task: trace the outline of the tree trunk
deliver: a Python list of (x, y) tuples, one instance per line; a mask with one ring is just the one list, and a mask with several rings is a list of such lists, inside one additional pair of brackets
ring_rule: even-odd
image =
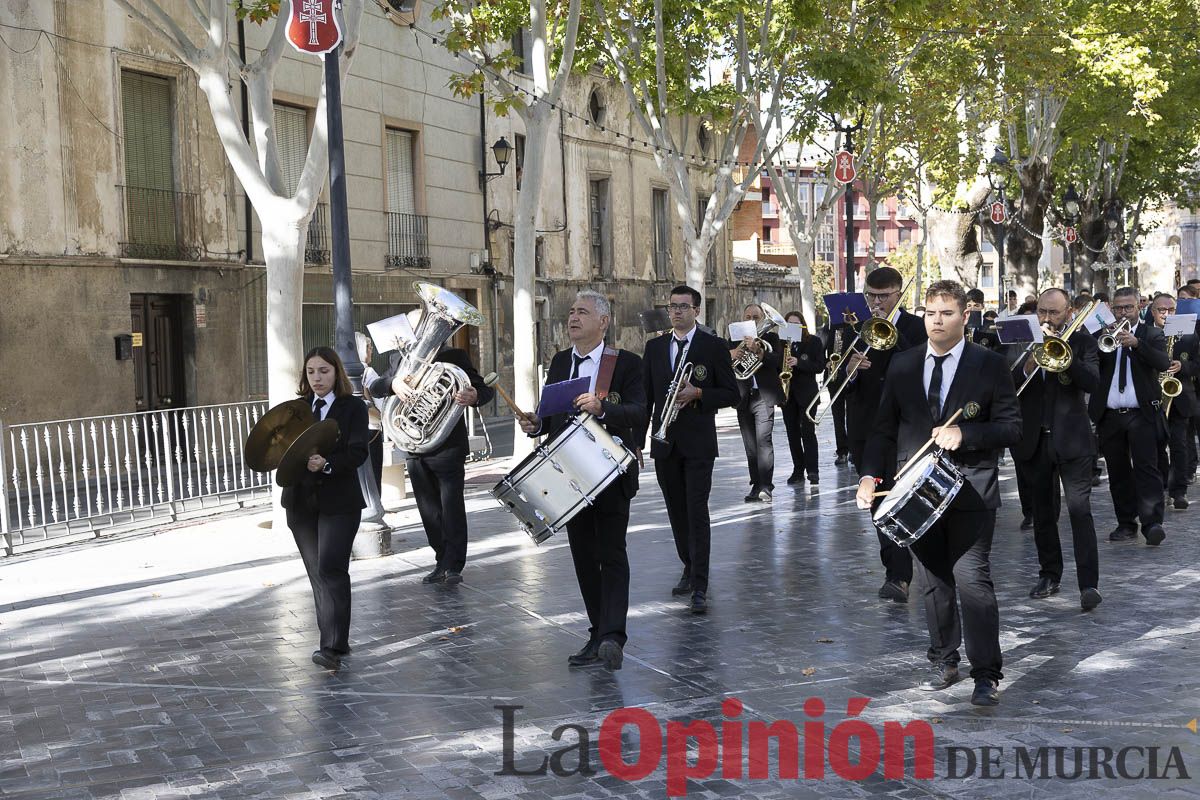
[[(974, 223), (977, 215), (947, 212), (935, 208), (929, 210), (927, 217), (930, 245), (936, 255), (944, 278), (953, 278), (968, 287), (978, 286), (982, 258), (980, 254), (978, 237)], [(969, 208), (975, 208), (982, 204), (990, 192), (990, 187), (986, 181), (979, 181), (966, 194), (965, 202)]]
[(271, 406), (295, 398), (304, 355), (302, 330), (303, 264), (308, 222), (267, 222), (265, 216), (261, 242), (266, 263), (268, 392)]
[(815, 331), (817, 327), (817, 319), (815, 297), (812, 272), (812, 256), (815, 242), (789, 224), (788, 231), (795, 253), (797, 273), (800, 279), (801, 301), (801, 309), (806, 323), (809, 327), (810, 332)]
[[(1051, 200), (1052, 186), (1048, 173), (1048, 166), (1041, 157), (1024, 160), (1017, 172), (1020, 184), (1021, 202), (1017, 212), (1007, 224), (1005, 238), (1006, 259), (1005, 274), (1009, 281), (1009, 287), (1017, 291), (1020, 298), (1029, 293), (1036, 295), (1039, 281), (1039, 264), (1043, 250), (1043, 239), (1037, 234), (1043, 230), (1045, 223), (1045, 212)], [(990, 230), (991, 238), (995, 239), (994, 231)]]

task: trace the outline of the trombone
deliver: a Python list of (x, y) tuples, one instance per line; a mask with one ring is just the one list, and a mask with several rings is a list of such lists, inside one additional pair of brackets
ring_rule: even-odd
[[(899, 339), (898, 330), (893, 322), (884, 317), (872, 317), (865, 322), (857, 335), (845, 352), (848, 354), (852, 352), (864, 355), (872, 350), (886, 351), (895, 347)], [(857, 370), (857, 363), (854, 368), (848, 369), (845, 376), (830, 399), (829, 404), (813, 417), (820, 400), (819, 392), (813, 399), (806, 410), (806, 416), (814, 425), (819, 423), (854, 377)], [(853, 347), (861, 340), (867, 344), (866, 349), (860, 353)], [(840, 365), (842, 358), (838, 358), (834, 367), (835, 371)], [(831, 356), (830, 362), (835, 361)]]
[(1100, 351), (1106, 353), (1111, 353), (1116, 351), (1120, 346), (1116, 338), (1117, 334), (1124, 332), (1130, 332), (1132, 329), (1132, 325), (1128, 319), (1122, 319), (1098, 338), (1098, 346)]
[[(1024, 363), (1025, 356), (1030, 354), (1040, 370), (1052, 373), (1063, 373), (1070, 367), (1073, 361), (1073, 353), (1068, 340), (1077, 331), (1098, 305), (1098, 301), (1092, 301), (1080, 311), (1060, 334), (1046, 336), (1042, 343), (1030, 343), (1018, 363)], [(1035, 370), (1028, 375), (1016, 393), (1018, 397), (1030, 383), (1034, 377), (1039, 374), (1039, 370)]]

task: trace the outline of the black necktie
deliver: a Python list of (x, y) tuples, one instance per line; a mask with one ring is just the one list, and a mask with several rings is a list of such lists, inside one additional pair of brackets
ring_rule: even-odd
[(673, 362), (672, 371), (677, 372), (685, 349), (687, 345), (687, 339), (674, 338), (676, 349), (676, 354)]
[(934, 363), (927, 394), (927, 399), (931, 416), (935, 424), (941, 419), (941, 390), (943, 378), (943, 362), (950, 356), (947, 354), (939, 356), (933, 356)]
[(591, 356), (580, 356), (572, 353), (572, 357), (574, 361), (570, 379), (574, 379), (579, 377), (579, 368), (582, 363), (589, 360)]
[(1127, 348), (1122, 347), (1120, 355), (1120, 367), (1118, 383), (1118, 389), (1120, 393), (1124, 393), (1126, 389), (1128, 381), (1128, 374), (1129, 354)]
[(315, 421), (321, 421), (321, 409), (327, 404), (324, 398), (317, 398), (313, 406), (313, 413)]

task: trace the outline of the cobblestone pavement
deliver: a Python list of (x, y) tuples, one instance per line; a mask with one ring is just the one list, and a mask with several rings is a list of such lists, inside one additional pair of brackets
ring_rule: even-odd
[[(1190, 657), (1200, 646), (1200, 547), (1194, 514), (1170, 512), (1162, 547), (1106, 541), (1113, 522), (1106, 484), (1095, 493), (1104, 603), (1092, 613), (1081, 614), (1072, 576), (1054, 599), (1033, 602), (1026, 595), (1037, 574), (1032, 535), (1020, 531), (1014, 484), (1009, 471), (993, 554), (1006, 670), (1001, 706), (985, 710), (969, 705), (970, 681), (933, 695), (911, 688), (924, 676), (926, 636), (920, 607), (877, 600), (882, 574), (870, 521), (852, 507), (853, 476), (823, 458), (820, 491), (783, 486), (791, 462), (779, 446), (774, 504), (744, 504), (746, 464), (731, 415), (725, 413), (713, 499), (713, 569), (710, 614), (694, 617), (668, 592), (680, 572), (658, 487), (649, 470), (633, 507), (629, 539), (632, 567), (630, 640), (623, 670), (568, 670), (564, 658), (582, 645), (587, 631), (564, 536), (537, 548), (477, 485), (467, 491), (473, 542), (463, 585), (431, 588), (418, 582), (433, 560), (411, 509), (396, 515), (395, 556), (354, 563), (353, 655), (335, 676), (308, 661), (315, 641), (311, 594), (289, 535), (264, 529), (265, 510), (9, 559), (0, 564), (0, 798), (432, 798), (665, 797), (683, 766), (664, 760), (641, 781), (626, 782), (604, 770), (598, 746), (602, 721), (615, 708), (640, 706), (660, 721), (706, 720), (721, 728), (723, 699), (737, 697), (744, 705), (738, 723), (790, 721), (804, 731), (800, 750), (816, 742), (803, 723), (822, 722), (831, 741), (852, 697), (870, 698), (859, 717), (877, 732), (888, 722), (929, 721), (936, 737), (934, 779), (915, 779), (911, 756), (900, 779), (845, 780), (826, 765), (824, 779), (808, 778), (783, 778), (773, 755), (768, 779), (713, 776), (685, 784), (689, 797), (824, 798), (892, 797), (1200, 797), (1200, 737), (1184, 726), (1200, 714), (1199, 677)], [(510, 749), (514, 770), (532, 771), (550, 754), (587, 736), (589, 775), (506, 775), (500, 709), (516, 705)], [(1129, 747), (1125, 772), (1164, 771), (1174, 746), (1189, 779), (1168, 768), (1166, 780), (1098, 778), (1068, 780), (1077, 751), (1086, 758)], [(1044, 747), (1050, 778), (1015, 777), (1019, 747)], [(969, 777), (951, 777), (949, 747), (969, 748), (978, 761)], [(1005, 778), (983, 779), (983, 747), (1001, 748), (991, 769)], [(633, 728), (624, 728), (624, 759), (637, 759)], [(555, 764), (574, 773), (580, 747)], [(805, 701), (823, 700), (824, 717), (808, 716)], [(873, 753), (850, 739), (851, 761)], [(958, 750), (955, 776), (963, 773), (970, 759)], [(710, 752), (691, 749), (688, 764)]]

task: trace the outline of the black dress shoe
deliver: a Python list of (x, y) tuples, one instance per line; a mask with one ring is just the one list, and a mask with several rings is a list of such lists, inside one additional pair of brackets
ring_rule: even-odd
[(453, 570), (449, 570), (445, 573), (444, 583), (449, 584), (457, 584), (462, 582), (463, 578), (461, 572)]
[(311, 659), (313, 663), (327, 670), (336, 671), (340, 669), (341, 663), (341, 659), (335, 652), (328, 650), (322, 649), (313, 652)]
[(706, 614), (707, 610), (706, 591), (698, 591), (693, 592), (689, 608), (692, 614)]
[(994, 706), (999, 704), (998, 687), (996, 683), (988, 679), (976, 679), (975, 684), (975, 688), (971, 697), (971, 704), (979, 706)]
[(1020, 526), (1020, 530), (1029, 530), (1033, 528), (1034, 524), (1033, 520), (1031, 516), (1024, 516)]
[(673, 596), (679, 596), (689, 594), (692, 590), (691, 578), (685, 569), (678, 583), (672, 588), (671, 592)]
[(599, 644), (593, 641), (589, 641), (581, 650), (576, 653), (569, 656), (567, 660), (569, 666), (584, 666), (600, 662), (599, 649)]
[(849, 459), (847, 454), (841, 453), (843, 454), (837, 454), (835, 458), (834, 464), (840, 466), (845, 465), (849, 463)]
[(1098, 474), (1094, 474), (1091, 480), (1091, 485), (1094, 487), (1098, 487), (1101, 482), (1101, 476)]
[(1029, 597), (1039, 599), (1046, 598), (1058, 593), (1060, 589), (1060, 582), (1053, 579), (1047, 576), (1043, 576), (1029, 593)]
[(440, 566), (433, 569), (430, 573), (422, 578), (422, 583), (428, 584), (444, 582), (448, 574), (446, 569)]
[(908, 603), (908, 584), (903, 581), (887, 579), (878, 591), (878, 596), (882, 599), (887, 599), (901, 603)]
[(603, 661), (605, 667), (611, 670), (617, 670), (621, 669), (623, 660), (623, 649), (620, 644), (612, 640), (605, 640), (599, 646), (598, 655), (600, 660)]
[(1128, 541), (1136, 538), (1137, 534), (1136, 530), (1128, 527), (1119, 526), (1111, 532), (1109, 536), (1109, 541), (1114, 542)]
[(1096, 588), (1086, 588), (1081, 591), (1081, 608), (1085, 611), (1091, 610), (1100, 604), (1102, 599), (1100, 594)]
[(787, 485), (792, 485), (799, 484), (804, 482), (804, 476), (801, 474), (792, 474), (786, 481)]
[(1155, 546), (1159, 545), (1165, 538), (1165, 531), (1161, 525), (1155, 524), (1143, 529), (1143, 534), (1148, 545)]
[(816, 486), (819, 484), (819, 477), (816, 473), (812, 473), (808, 475), (808, 480), (811, 485)]
[(744, 497), (744, 502), (748, 503), (760, 501), (760, 493), (756, 488), (752, 488), (751, 492)]
[(1186, 496), (1182, 495), (1176, 495), (1172, 500), (1173, 508), (1177, 510), (1186, 510), (1189, 506), (1189, 502)]
[(960, 681), (962, 677), (956, 664), (942, 664), (934, 666), (934, 673), (927, 679), (919, 684), (918, 688), (925, 691), (941, 691)]
[(764, 489), (759, 491), (757, 496), (759, 501), (769, 503), (772, 501), (772, 496), (771, 491)]

